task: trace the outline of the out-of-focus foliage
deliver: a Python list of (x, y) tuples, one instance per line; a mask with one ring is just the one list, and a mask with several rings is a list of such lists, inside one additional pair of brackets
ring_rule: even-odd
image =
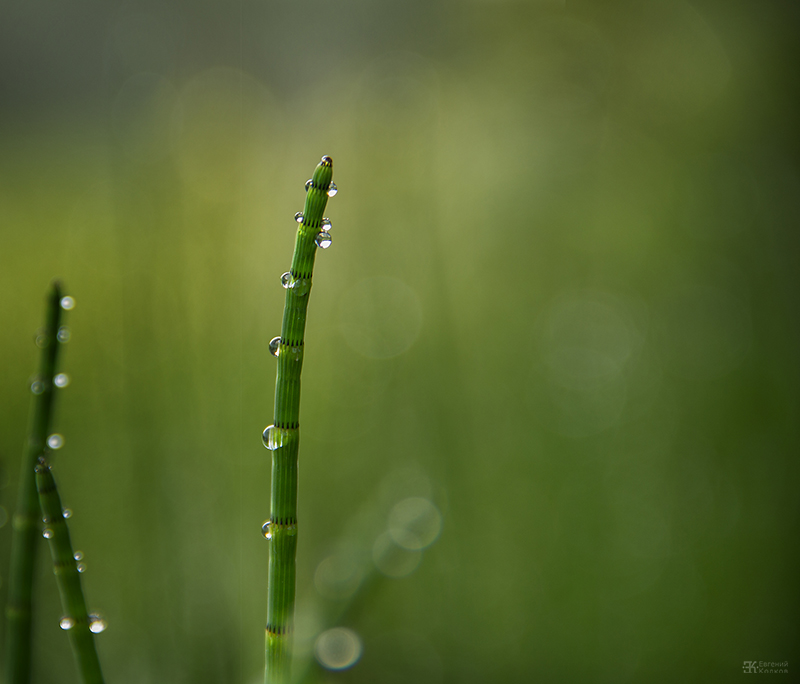
[[(653, 1), (597, 2), (236, 2), (44, 3), (13, 0), (0, 5), (0, 453), (5, 511), (13, 510), (43, 296), (49, 279), (59, 275), (76, 301), (63, 368), (73, 380), (58, 396), (57, 427), (66, 442), (53, 461), (76, 545), (85, 553), (87, 599), (110, 623), (97, 641), (109, 682), (258, 682), (263, 656), (267, 546), (258, 530), (269, 511), (269, 458), (259, 438), (271, 415), (275, 367), (266, 345), (279, 330), (283, 299), (278, 277), (288, 268), (305, 179), (323, 153), (333, 156), (339, 193), (329, 204), (334, 246), (319, 254), (308, 324), (303, 390), (298, 578), (298, 648), (316, 654), (333, 668), (361, 654), (357, 665), (337, 675), (310, 664), (307, 681), (459, 683), (495, 681), (716, 681), (741, 671), (743, 660), (797, 661), (798, 245), (797, 11), (791, 3)], [(37, 635), (37, 682), (75, 682), (51, 572), (42, 562)], [(0, 529), (0, 572), (6, 577), (10, 530)]]

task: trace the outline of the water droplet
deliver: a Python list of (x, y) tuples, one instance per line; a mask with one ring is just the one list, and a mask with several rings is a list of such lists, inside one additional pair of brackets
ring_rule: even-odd
[(269, 425), (262, 433), (262, 440), (266, 448), (271, 451), (274, 451), (288, 444), (289, 439), (291, 434), (294, 430), (279, 428), (273, 425)]
[(45, 386), (44, 382), (36, 380), (31, 385), (31, 390), (33, 394), (38, 395), (42, 394), (45, 390)]
[(73, 554), (73, 558), (77, 561), (81, 561), (83, 558), (83, 554), (82, 552), (78, 550)]
[(60, 388), (64, 388), (70, 384), (71, 379), (69, 375), (65, 373), (59, 373), (54, 377), (53, 381), (56, 387)]
[(331, 182), (328, 189), (327, 193), (329, 197), (332, 197), (336, 195), (338, 191), (338, 189), (335, 183)]
[(42, 532), (42, 536), (46, 539), (50, 539), (52, 538), (54, 533), (52, 529), (50, 528), (44, 528)]
[(72, 510), (68, 508), (64, 508), (62, 512), (63, 518), (67, 519), (71, 518), (73, 514)]
[(332, 225), (330, 219), (326, 217), (321, 220), (321, 229), (324, 231), (328, 231), (331, 229)]
[(293, 278), (292, 277), (291, 272), (286, 272), (281, 275), (281, 284), (284, 289), (288, 289), (292, 286), (293, 282)]
[(263, 523), (261, 528), (262, 534), (266, 540), (272, 540), (272, 533), (270, 528), (271, 524), (271, 520), (268, 520)]
[(312, 187), (313, 183), (313, 179), (308, 179), (305, 184), (305, 190), (307, 191)]
[(294, 278), (291, 284), (291, 288), (294, 293), (298, 296), (303, 296), (307, 294), (310, 289), (311, 283), (310, 279), (304, 278)]
[(63, 296), (60, 301), (60, 306), (65, 310), (72, 310), (75, 306), (75, 301), (73, 297), (69, 296)]
[(61, 618), (59, 625), (62, 630), (69, 630), (73, 628), (75, 624), (75, 622), (73, 618), (66, 616)]
[(107, 627), (107, 622), (97, 613), (90, 613), (88, 616), (89, 629), (92, 633), (97, 634), (103, 632)]
[(49, 341), (48, 336), (44, 333), (38, 333), (35, 338), (35, 343), (37, 347), (42, 348), (46, 347)]
[(304, 216), (302, 212), (297, 212), (294, 217), (296, 222), (298, 223), (302, 223), (304, 219)]
[(322, 249), (327, 249), (332, 243), (332, 239), (330, 234), (325, 231), (321, 231), (316, 237), (315, 241), (318, 246)]
[(86, 571), (86, 565), (82, 563), (78, 563), (76, 567), (78, 573), (83, 573)]
[(71, 333), (69, 329), (65, 326), (61, 326), (58, 331), (57, 336), (58, 342), (65, 343), (69, 341), (71, 337)]
[(55, 450), (60, 449), (64, 445), (64, 440), (63, 435), (56, 433), (50, 435), (47, 439), (47, 444), (50, 449)]
[(280, 353), (281, 338), (279, 336), (271, 339), (269, 343), (269, 351), (273, 356), (278, 357)]

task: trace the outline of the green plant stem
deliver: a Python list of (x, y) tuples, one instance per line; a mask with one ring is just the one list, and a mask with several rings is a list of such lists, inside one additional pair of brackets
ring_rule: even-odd
[(36, 338), (41, 350), (39, 373), (36, 381), (42, 383), (43, 392), (33, 395), (29, 432), (20, 475), (17, 506), (13, 521), (11, 560), (7, 608), (6, 657), (6, 684), (27, 684), (30, 680), (31, 654), (33, 573), (41, 528), (41, 515), (34, 474), (37, 459), (45, 452), (52, 419), (54, 392), (53, 379), (61, 345), (57, 336), (61, 321), (62, 311), (61, 304), (62, 290), (59, 282), (54, 281), (47, 296), (45, 327)]
[(265, 683), (270, 684), (284, 684), (290, 680), (292, 631), (294, 618), (297, 530), (297, 500), (300, 387), (306, 315), (317, 245), (315, 240), (320, 230), (332, 177), (332, 159), (324, 156), (315, 170), (307, 190), (302, 222), (298, 228), (291, 270), (291, 285), (287, 288), (279, 349), (273, 426), (265, 431), (265, 445), (272, 450), (272, 471), (270, 528), (271, 540), (269, 561)]
[(81, 580), (59, 494), (50, 467), (42, 456), (35, 469), (35, 476), (39, 499), (46, 529), (49, 535), (48, 539), (63, 610), (65, 614), (62, 620), (71, 620), (67, 629), (75, 661), (83, 684), (103, 684), (103, 679), (94, 641), (94, 635), (90, 630), (90, 622), (81, 585)]

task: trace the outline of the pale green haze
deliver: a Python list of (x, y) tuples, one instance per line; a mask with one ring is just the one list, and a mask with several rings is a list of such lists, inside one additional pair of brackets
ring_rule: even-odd
[[(285, 297), (280, 277), (289, 267), (307, 180), (323, 154), (332, 156), (338, 193), (327, 205), (332, 246), (317, 252), (304, 341), (300, 422), (295, 672), (304, 684), (725, 683), (743, 675), (743, 661), (774, 661), (800, 668), (798, 526), (800, 479), (800, 208), (799, 13), (794, 2), (729, 0), (436, 0), (0, 1), (0, 602), (6, 603), (13, 513), (39, 351), (34, 343), (50, 281), (57, 276), (75, 303), (58, 367), (71, 381), (57, 392), (53, 428), (65, 442), (50, 458), (75, 549), (83, 553), (86, 607), (108, 622), (95, 641), (107, 684), (255, 684), (263, 681), (269, 544), (259, 529), (270, 516), (270, 455), (260, 436), (273, 419), (277, 364), (268, 343), (280, 334)], [(46, 541), (38, 550), (32, 684), (78, 684)]]

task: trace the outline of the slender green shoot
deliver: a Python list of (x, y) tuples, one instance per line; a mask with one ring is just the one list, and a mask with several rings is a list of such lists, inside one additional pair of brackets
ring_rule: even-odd
[(332, 182), (332, 158), (325, 156), (317, 166), (312, 177), (306, 184), (305, 210), (294, 217), (299, 223), (291, 269), (280, 278), (286, 293), (281, 335), (270, 342), (270, 349), (278, 359), (274, 414), (274, 424), (264, 429), (263, 442), (272, 453), (271, 516), (263, 528), (264, 536), (271, 540), (269, 560), (265, 684), (285, 684), (290, 681), (296, 573), (298, 468), (300, 381), (303, 358), (306, 315), (317, 247), (326, 248), (332, 242), (328, 230), (330, 223), (323, 215), (328, 198), (336, 193), (336, 186)]
[(60, 622), (61, 629), (67, 630), (82, 684), (104, 684), (94, 640), (94, 634), (105, 630), (106, 623), (97, 615), (87, 613), (80, 577), (81, 565), (73, 549), (67, 524), (66, 517), (51, 469), (43, 455), (35, 466), (35, 479), (44, 522), (43, 536), (48, 539), (64, 614)]
[(47, 295), (45, 326), (37, 335), (36, 342), (41, 349), (39, 372), (31, 386), (33, 396), (28, 438), (24, 453), (20, 477), (16, 512), (13, 518), (13, 527), (8, 600), (6, 610), (7, 621), (6, 640), (6, 684), (26, 684), (30, 681), (31, 653), (33, 576), (41, 526), (41, 514), (34, 476), (34, 470), (37, 460), (48, 448), (48, 436), (56, 449), (61, 443), (61, 437), (50, 434), (53, 413), (54, 379), (61, 343), (68, 338), (68, 333), (61, 325), (63, 309), (72, 309), (73, 301), (70, 297), (62, 297), (62, 289), (59, 281), (54, 281)]

